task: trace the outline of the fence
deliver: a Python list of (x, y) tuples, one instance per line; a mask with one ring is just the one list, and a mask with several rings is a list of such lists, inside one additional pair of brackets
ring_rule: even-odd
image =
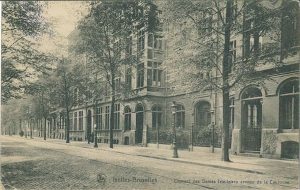
[[(176, 128), (176, 144), (178, 148), (185, 149), (189, 148), (190, 145), (197, 146), (207, 147), (212, 145), (213, 142), (214, 146), (215, 147), (220, 148), (221, 146), (221, 129), (217, 127), (213, 128), (203, 127), (194, 127), (190, 126), (192, 127), (182, 128)], [(172, 144), (173, 140), (173, 132), (172, 128), (165, 128), (155, 129), (149, 128), (148, 131), (148, 142), (156, 144), (156, 143), (163, 144)], [(231, 135), (231, 131), (230, 129), (230, 133)]]

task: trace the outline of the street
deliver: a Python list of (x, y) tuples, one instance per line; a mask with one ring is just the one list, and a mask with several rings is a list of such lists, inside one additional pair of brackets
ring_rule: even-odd
[(289, 177), (281, 173), (274, 174), (268, 173), (260, 174), (209, 167), (191, 164), (174, 162), (170, 161), (117, 153), (112, 151), (97, 149), (77, 147), (70, 144), (58, 144), (30, 139), (14, 138), (6, 136), (1, 136), (1, 171), (2, 183), (5, 189), (108, 189), (273, 189), (296, 189), (297, 185), (297, 168), (287, 168), (287, 172), (293, 175)]

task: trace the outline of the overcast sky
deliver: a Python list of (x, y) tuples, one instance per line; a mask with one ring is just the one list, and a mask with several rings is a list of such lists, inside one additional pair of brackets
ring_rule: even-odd
[(67, 36), (75, 29), (77, 23), (87, 12), (87, 2), (81, 1), (49, 1), (44, 13), (45, 17), (52, 26), (55, 33), (55, 35), (53, 38), (45, 37), (40, 41), (43, 50), (66, 55), (67, 40)]

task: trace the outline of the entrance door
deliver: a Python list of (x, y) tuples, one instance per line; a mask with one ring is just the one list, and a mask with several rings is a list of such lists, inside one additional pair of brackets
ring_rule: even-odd
[(135, 140), (136, 144), (142, 143), (143, 135), (143, 124), (144, 116), (143, 109), (142, 105), (138, 104), (140, 105), (137, 105), (136, 110), (136, 125)]
[(249, 88), (245, 93), (243, 98), (242, 119), (243, 145), (245, 153), (246, 152), (250, 152), (259, 153), (261, 147), (262, 115), (261, 93), (259, 89), (255, 88)]

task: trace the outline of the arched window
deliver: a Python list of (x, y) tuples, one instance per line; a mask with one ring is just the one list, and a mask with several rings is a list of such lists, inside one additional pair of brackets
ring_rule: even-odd
[(243, 105), (243, 125), (248, 127), (250, 128), (254, 128), (261, 127), (262, 119), (262, 106), (261, 102), (262, 98), (262, 94), (259, 88), (251, 87), (244, 91), (242, 95)]
[(176, 127), (180, 128), (184, 128), (185, 126), (185, 111), (184, 106), (180, 105), (177, 105), (176, 112)]
[(152, 107), (152, 128), (156, 128), (156, 130), (158, 126), (160, 128), (162, 124), (162, 111), (161, 107), (160, 107), (156, 105)]
[(128, 107), (125, 107), (124, 111), (125, 117), (124, 123), (125, 121), (124, 126), (124, 130), (127, 131), (127, 130), (131, 130), (131, 111), (130, 107), (126, 106)]
[(143, 112), (144, 110), (143, 106), (140, 104), (139, 103), (136, 107), (136, 112)]
[(196, 104), (195, 111), (195, 122), (196, 126), (203, 127), (204, 127), (208, 126), (211, 122), (211, 118), (210, 107), (211, 107), (209, 102), (207, 102), (203, 101), (205, 102), (200, 102)]
[(299, 80), (297, 79), (292, 79), (287, 82), (281, 87), (279, 92), (280, 100), (280, 118), (279, 116), (280, 124), (280, 128), (283, 129), (299, 129)]

